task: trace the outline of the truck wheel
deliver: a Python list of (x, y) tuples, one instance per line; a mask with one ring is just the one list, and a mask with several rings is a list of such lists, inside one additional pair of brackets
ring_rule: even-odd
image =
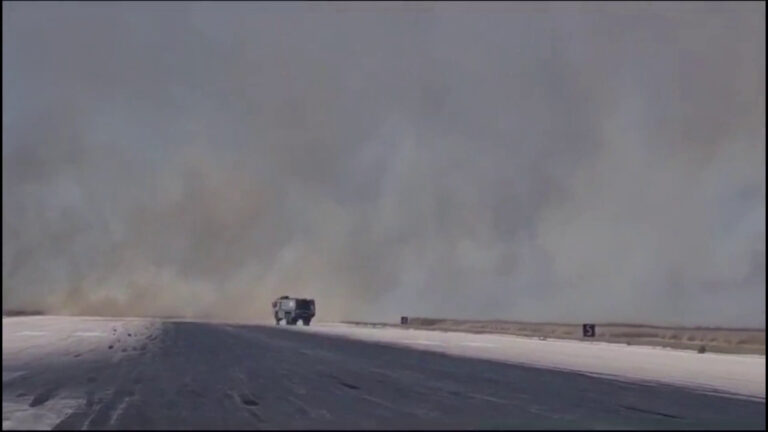
[(303, 325), (305, 326), (309, 326), (311, 321), (310, 319), (306, 318), (301, 321), (303, 321)]
[(287, 323), (290, 325), (295, 326), (297, 322), (297, 320), (293, 319), (292, 319)]

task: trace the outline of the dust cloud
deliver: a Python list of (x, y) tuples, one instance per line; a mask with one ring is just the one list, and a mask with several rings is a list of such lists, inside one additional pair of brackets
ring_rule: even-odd
[(392, 320), (401, 315), (570, 322), (599, 321), (765, 327), (765, 3), (521, 3), (367, 4), (363, 3), (3, 3), (3, 309), (42, 309), (50, 313), (102, 315), (167, 315), (248, 320), (269, 318), (269, 301), (282, 294), (316, 297), (320, 319)]

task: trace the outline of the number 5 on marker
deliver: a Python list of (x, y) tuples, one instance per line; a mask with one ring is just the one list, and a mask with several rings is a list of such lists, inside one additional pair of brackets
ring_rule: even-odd
[(583, 332), (583, 337), (595, 337), (596, 333), (595, 330), (595, 324), (583, 324), (582, 328)]

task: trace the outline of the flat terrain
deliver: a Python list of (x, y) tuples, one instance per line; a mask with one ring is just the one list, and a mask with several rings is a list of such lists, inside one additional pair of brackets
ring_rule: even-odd
[[(607, 344), (527, 340), (506, 336), (363, 328), (339, 325), (296, 328), (174, 320), (49, 317), (3, 318), (3, 428), (130, 429), (169, 428), (313, 428), (481, 429), (494, 428), (667, 428), (680, 429), (765, 428), (765, 357), (685, 353), (678, 351), (624, 346), (622, 355), (606, 349)], [(605, 377), (587, 371), (601, 364), (613, 374), (622, 370), (610, 365), (616, 358), (633, 358), (647, 370), (672, 369), (673, 373), (645, 372), (657, 379), (653, 385), (630, 375)], [(704, 377), (696, 381), (680, 382), (687, 368)], [(692, 359), (715, 359), (708, 362), (692, 363)], [(725, 396), (722, 392), (737, 393), (740, 397)]]
[(307, 329), (298, 326), (297, 330), (334, 335), (380, 343), (440, 352), (513, 364), (576, 372), (616, 379), (675, 385), (722, 394), (726, 394), (765, 399), (765, 357), (758, 355), (739, 355), (712, 353), (700, 354), (690, 351), (647, 346), (618, 344), (601, 342), (554, 339), (541, 340), (537, 338), (495, 334), (478, 334), (455, 332), (440, 332), (398, 327), (381, 327), (377, 328), (331, 324)]
[[(671, 327), (611, 323), (597, 325), (595, 341), (633, 345), (656, 346), (697, 351), (703, 347), (704, 351), (737, 354), (756, 354), (765, 355), (765, 347), (766, 335), (765, 330), (753, 329)], [(580, 324), (531, 323), (506, 321), (438, 319), (414, 317), (409, 319), (408, 327), (421, 330), (454, 331), (473, 333), (488, 333), (509, 334), (521, 336), (579, 340), (582, 339), (582, 329)], [(370, 326), (374, 323), (350, 322), (350, 324)], [(377, 325), (392, 327), (400, 325), (382, 323)]]

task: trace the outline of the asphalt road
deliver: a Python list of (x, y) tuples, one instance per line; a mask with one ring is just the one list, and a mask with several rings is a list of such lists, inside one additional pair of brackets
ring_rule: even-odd
[(406, 429), (565, 428), (766, 429), (765, 400), (750, 400), (703, 393), (677, 386), (641, 384), (571, 372), (525, 366), (344, 338), (311, 330), (198, 322), (44, 317), (3, 319), (3, 428), (126, 429), (351, 429)]

